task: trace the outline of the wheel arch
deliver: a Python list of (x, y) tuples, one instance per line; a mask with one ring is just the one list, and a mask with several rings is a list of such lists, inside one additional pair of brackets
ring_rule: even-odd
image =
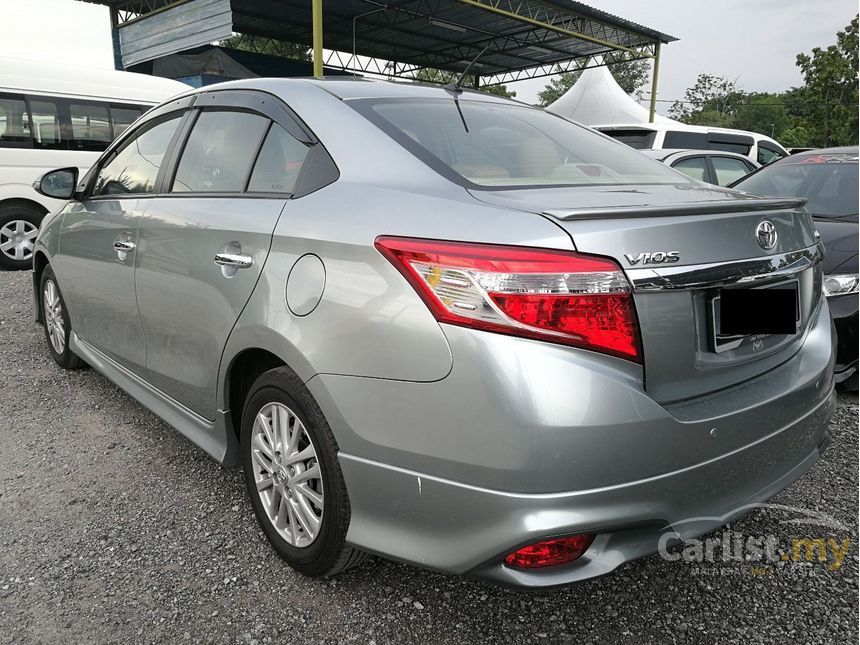
[(44, 205), (34, 200), (26, 198), (14, 197), (12, 198), (0, 199), (0, 209), (10, 206), (19, 206), (33, 209), (38, 212), (44, 217), (49, 211)]
[(41, 249), (37, 248), (34, 253), (33, 258), (33, 274), (32, 278), (33, 282), (34, 308), (34, 318), (36, 322), (44, 323), (42, 304), (40, 294), (40, 287), (42, 275), (45, 269), (50, 263), (47, 254)]
[(224, 382), (223, 401), (228, 410), (231, 423), (236, 439), (240, 440), (242, 417), (244, 403), (254, 382), (265, 372), (281, 367), (289, 367), (281, 357), (266, 349), (258, 347), (251, 347), (241, 351), (230, 360), (224, 376)]

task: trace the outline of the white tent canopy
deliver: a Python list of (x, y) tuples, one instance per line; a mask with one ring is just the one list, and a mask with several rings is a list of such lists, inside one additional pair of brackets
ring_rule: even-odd
[[(548, 106), (547, 110), (587, 125), (597, 125), (649, 123), (649, 110), (639, 104), (619, 86), (606, 66), (585, 69), (572, 87), (556, 101)], [(655, 123), (678, 123), (678, 122), (655, 113)]]

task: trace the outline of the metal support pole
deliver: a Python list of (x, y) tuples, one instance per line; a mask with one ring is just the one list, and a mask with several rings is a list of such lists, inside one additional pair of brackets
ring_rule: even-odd
[(111, 7), (110, 12), (111, 35), (114, 63), (115, 70), (123, 70), (121, 47), (119, 36), (119, 18), (118, 11)]
[(323, 36), (322, 13), (322, 0), (312, 0), (312, 17), (313, 39), (313, 73), (316, 78), (323, 78)]
[(659, 41), (656, 43), (655, 50), (652, 77), (652, 81), (649, 116), (649, 122), (653, 124), (655, 117), (659, 70), (661, 44)]

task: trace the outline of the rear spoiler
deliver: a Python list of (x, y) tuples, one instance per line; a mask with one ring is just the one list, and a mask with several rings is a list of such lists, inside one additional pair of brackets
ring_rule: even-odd
[(801, 209), (806, 203), (806, 198), (775, 199), (771, 198), (745, 198), (732, 201), (689, 202), (665, 205), (632, 205), (606, 208), (554, 209), (543, 211), (543, 214), (563, 221), (583, 219), (610, 219), (636, 217), (653, 217), (687, 215), (697, 215)]

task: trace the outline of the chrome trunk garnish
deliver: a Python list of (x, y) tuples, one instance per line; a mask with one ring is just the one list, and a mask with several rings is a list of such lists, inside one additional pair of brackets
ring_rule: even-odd
[(731, 261), (695, 265), (634, 269), (627, 269), (626, 273), (636, 292), (720, 287), (735, 284), (746, 284), (793, 276), (819, 264), (824, 256), (824, 247), (820, 244), (796, 251), (762, 257)]

